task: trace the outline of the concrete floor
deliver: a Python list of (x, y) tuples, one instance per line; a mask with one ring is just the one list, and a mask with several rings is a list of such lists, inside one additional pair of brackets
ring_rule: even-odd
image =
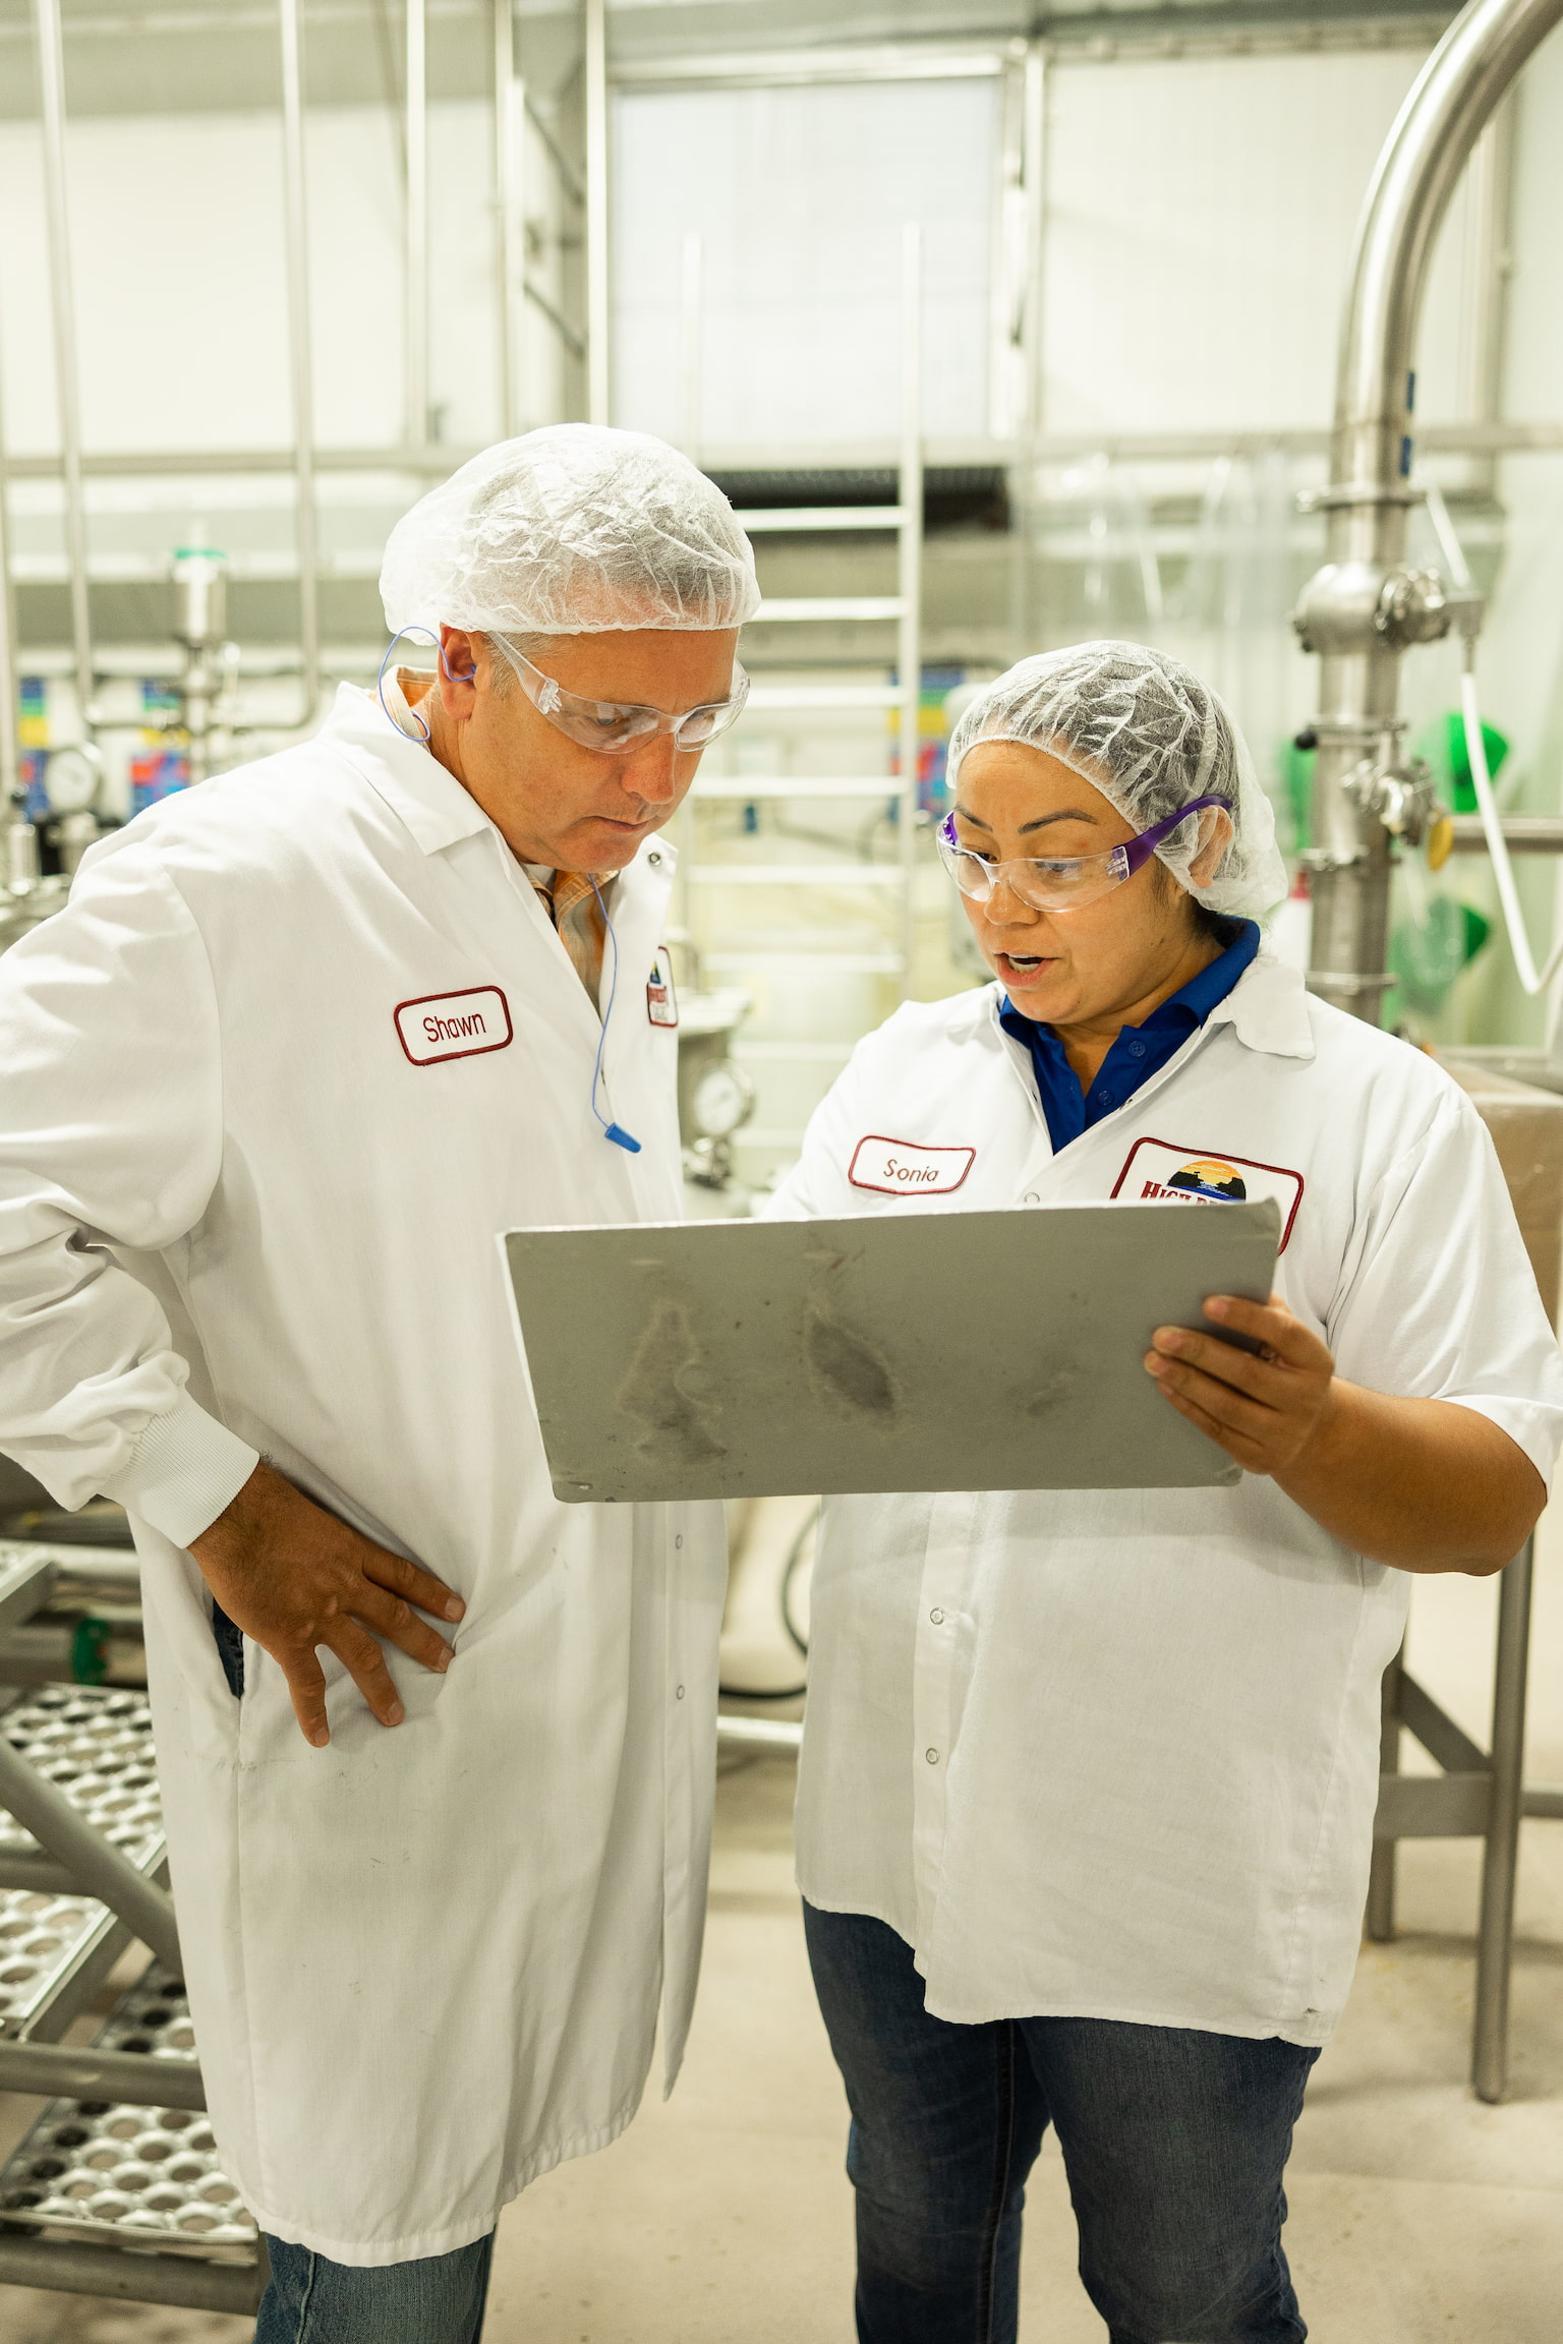
[[(790, 1765), (767, 1759), (738, 1766), (723, 1779), (705, 1977), (686, 2075), (672, 2103), (650, 2105), (627, 2137), (604, 2155), (551, 2176), (509, 2211), (502, 2224), (487, 2344), (850, 2344), (851, 2202), (842, 2170), (844, 2112), (808, 1982), (789, 1866)], [(1525, 1829), (1514, 2001), (1512, 2099), (1499, 2109), (1476, 2104), (1467, 2088), (1477, 1850), (1454, 1842), (1402, 1849), (1401, 1940), (1391, 1948), (1366, 1948), (1346, 2023), (1318, 2070), (1292, 2165), (1289, 2243), (1300, 2294), (1318, 2344), (1557, 2344), (1563, 2284), (1563, 1824), (1534, 1823)], [(1474, 1735), (1485, 1740), (1494, 1589), (1452, 1579), (1419, 1586), (1412, 1630), (1413, 1666)], [(247, 2325), (195, 2315), (109, 2306), (0, 2288), (3, 2344), (241, 2344)], [(1074, 2277), (1072, 2227), (1056, 2151), (1048, 2153), (1033, 2184), (1024, 2273), (1024, 2335), (1038, 2344), (1099, 2344), (1104, 2332)], [(1563, 1781), (1563, 1537), (1552, 1534), (1544, 1551), (1535, 1646), (1531, 1779)]]

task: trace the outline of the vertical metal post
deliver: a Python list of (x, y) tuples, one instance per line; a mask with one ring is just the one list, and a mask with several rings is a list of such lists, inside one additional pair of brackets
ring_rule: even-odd
[(286, 261), (291, 387), (295, 449), (295, 535), (298, 575), (301, 673), (301, 724), (313, 725), (320, 699), (320, 659), (318, 525), (314, 420), (312, 333), (309, 284), (300, 12), (300, 0), (280, 0)]
[(921, 613), (924, 486), (922, 428), (922, 238), (920, 225), (909, 221), (902, 232), (902, 403), (899, 475), (900, 534), (899, 596), (901, 607), (898, 633), (900, 778), (899, 849), (903, 899), (901, 949), (903, 998), (910, 996), (915, 928), (914, 906), (921, 715)]
[(587, 300), (587, 370), (588, 420), (600, 424), (609, 423), (611, 407), (609, 243), (609, 104), (606, 39), (606, 0), (585, 0), (585, 80)]
[(681, 279), (681, 423), (683, 451), (697, 463), (703, 431), (702, 370), (704, 313), (703, 306), (703, 244), (699, 234), (688, 234), (683, 240)]
[(509, 438), (519, 430), (518, 329), (518, 291), (525, 266), (524, 219), (519, 210), (518, 141), (525, 136), (524, 115), (516, 79), (513, 0), (492, 0), (494, 41), (493, 69), (497, 285), (499, 330), (499, 400), (501, 435)]
[(1519, 1832), (1524, 1805), (1523, 1765), (1534, 1554), (1533, 1539), (1501, 1576), (1491, 1749), (1492, 1788), (1482, 1875), (1478, 1946), (1473, 2081), (1477, 2095), (1487, 2103), (1501, 2100), (1506, 2089), (1508, 2027)]
[[(1471, 163), (1474, 181), (1474, 327), (1467, 403), (1473, 420), (1480, 424), (1499, 424), (1503, 413), (1510, 302), (1514, 263), (1512, 245), (1516, 150), (1516, 101), (1512, 93), (1498, 108), (1474, 150)], [(1498, 457), (1486, 450), (1473, 459), (1474, 482), (1490, 496), (1496, 492)]]
[(429, 437), (429, 356), (430, 334), (429, 293), (429, 192), (426, 0), (406, 0), (406, 140), (405, 273), (407, 438), (413, 449), (423, 449)]
[(19, 708), (20, 652), (17, 614), (10, 555), (9, 480), (4, 424), (4, 384), (0, 380), (0, 823), (10, 819), (11, 801), (20, 791), (18, 712)]
[[(1375, 1840), (1371, 1858), (1365, 1929), (1372, 1942), (1386, 1943), (1395, 1936), (1396, 1843), (1391, 1840)], [(1405, 1666), (1405, 1642), (1386, 1669), (1381, 1688), (1381, 1776), (1393, 1776), (1400, 1772), (1401, 1746), (1400, 1692)]]
[(41, 90), (47, 237), (51, 282), (51, 311), (61, 441), (65, 534), (74, 667), (81, 737), (91, 738), (95, 678), (91, 642), (86, 523), (82, 462), (78, 355), (65, 162), (65, 96), (63, 45), (59, 0), (34, 0), (34, 20)]

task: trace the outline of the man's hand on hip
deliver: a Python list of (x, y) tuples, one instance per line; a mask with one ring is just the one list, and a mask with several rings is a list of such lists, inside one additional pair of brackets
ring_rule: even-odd
[(325, 1680), (316, 1648), (336, 1653), (381, 1724), (397, 1726), (405, 1716), (380, 1648), (382, 1638), (432, 1670), (444, 1672), (453, 1657), (448, 1643), (418, 1617), (413, 1607), (456, 1622), (465, 1606), (437, 1577), (372, 1542), (310, 1501), (263, 1462), (218, 1519), (192, 1543), (191, 1550), (221, 1609), (278, 1663), (287, 1679), (301, 1731), (317, 1748), (329, 1742)]

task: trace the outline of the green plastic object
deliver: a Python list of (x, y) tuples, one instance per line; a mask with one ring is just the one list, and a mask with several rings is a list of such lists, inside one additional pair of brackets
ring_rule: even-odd
[(1492, 922), (1475, 907), (1448, 896), (1434, 896), (1425, 925), (1403, 920), (1392, 932), (1388, 954), (1389, 969), (1408, 1004), (1425, 1011), (1438, 1008), (1457, 977), (1480, 952), (1491, 934)]
[[(1463, 716), (1457, 709), (1440, 718), (1418, 742), (1417, 751), (1444, 782), (1455, 811), (1468, 814), (1477, 810), (1476, 790), (1466, 743)], [(1495, 782), (1512, 744), (1497, 727), (1484, 722), (1481, 730), (1490, 774)]]
[(77, 1684), (98, 1685), (106, 1682), (107, 1664), (105, 1650), (110, 1634), (109, 1623), (89, 1616), (78, 1620), (72, 1636), (72, 1678)]
[(1311, 843), (1311, 797), (1317, 750), (1301, 748), (1295, 739), (1288, 739), (1281, 749), (1279, 762), (1284, 804), (1290, 816), (1290, 838), (1282, 841), (1284, 850), (1294, 857), (1306, 851)]

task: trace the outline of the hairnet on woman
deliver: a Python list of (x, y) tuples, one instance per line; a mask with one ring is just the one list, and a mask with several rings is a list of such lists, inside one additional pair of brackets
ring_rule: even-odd
[[(1148, 1329), (1142, 1367), (1202, 1455), (1211, 1443), (1242, 1470), (1236, 1483), (1169, 1489), (1047, 1489), (1023, 1439), (1009, 1490), (831, 1498), (821, 1518), (798, 1812), (798, 1863), (815, 1985), (851, 2106), (862, 2344), (1013, 2344), (1025, 2181), (1048, 2128), (1057, 2130), (1074, 2199), (1083, 2281), (1115, 2344), (1298, 2344), (1306, 2333), (1282, 2245), (1282, 2178), (1308, 2078), (1347, 1997), (1361, 1921), (1377, 1791), (1380, 1676), (1402, 1638), (1411, 1573), (1500, 1570), (1533, 1529), (1563, 1433), (1563, 1369), (1484, 1127), (1433, 1060), (1320, 1002), (1265, 948), (1260, 923), (1287, 889), (1272, 813), (1233, 715), (1196, 675), (1158, 649), (1098, 641), (1028, 658), (974, 696), (950, 741), (951, 806), (936, 843), (992, 983), (902, 1010), (859, 1044), (768, 1209), (785, 1217), (1117, 1204), (1140, 1214), (1133, 1241), (1154, 1245), (1161, 1213), (1273, 1199), (1282, 1243), (1269, 1301), (1211, 1295), (1202, 1327)], [(1048, 1364), (1040, 1328), (1037, 1358), (994, 1357), (995, 1395)]]

